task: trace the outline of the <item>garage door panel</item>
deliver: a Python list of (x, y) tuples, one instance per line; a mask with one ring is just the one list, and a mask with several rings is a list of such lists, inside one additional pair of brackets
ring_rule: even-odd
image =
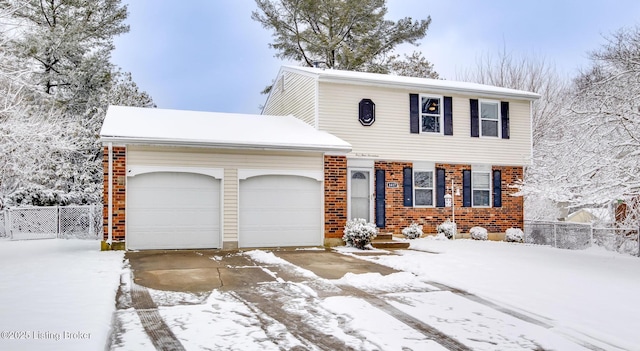
[(157, 172), (139, 175), (128, 179), (127, 200), (127, 246), (131, 249), (168, 249), (191, 248), (215, 248), (220, 247), (220, 181), (209, 176), (190, 173)]
[(301, 246), (320, 245), (322, 241), (321, 183), (314, 179), (297, 176), (277, 176), (270, 175), (249, 178), (240, 182), (240, 222), (239, 246), (244, 247), (293, 246)]

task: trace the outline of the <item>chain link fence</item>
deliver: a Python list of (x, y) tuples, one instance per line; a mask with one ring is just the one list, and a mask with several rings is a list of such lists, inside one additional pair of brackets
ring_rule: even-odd
[(102, 205), (95, 205), (55, 207), (34, 207), (10, 208), (0, 213), (0, 236), (16, 240), (60, 238), (98, 239), (102, 237)]
[(9, 235), (7, 235), (5, 220), (5, 211), (0, 211), (0, 238), (5, 238)]
[(525, 221), (524, 240), (527, 243), (546, 245), (564, 249), (581, 250), (595, 245), (603, 247), (609, 250), (632, 255), (640, 257), (640, 249), (638, 245), (639, 237), (639, 228), (623, 228), (596, 226), (589, 224), (566, 222)]

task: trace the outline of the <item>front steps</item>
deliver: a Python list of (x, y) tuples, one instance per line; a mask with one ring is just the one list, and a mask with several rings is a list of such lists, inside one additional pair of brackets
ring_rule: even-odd
[(371, 243), (374, 248), (381, 249), (387, 248), (394, 249), (409, 249), (410, 243), (406, 241), (394, 240), (392, 233), (380, 233), (373, 239)]

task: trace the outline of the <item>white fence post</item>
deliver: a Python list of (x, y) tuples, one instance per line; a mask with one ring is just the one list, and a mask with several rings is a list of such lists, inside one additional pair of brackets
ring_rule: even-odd
[(6, 222), (5, 226), (6, 232), (9, 238), (13, 239), (13, 228), (12, 222), (11, 209), (7, 209), (6, 216), (5, 220)]
[(94, 208), (95, 204), (91, 204), (88, 208), (89, 214), (88, 216), (89, 220), (89, 231), (88, 236), (90, 237), (94, 235)]
[(56, 206), (56, 211), (57, 217), (56, 215), (57, 225), (57, 229), (56, 238), (60, 238), (61, 236), (61, 211), (59, 206)]
[(553, 225), (554, 241), (554, 247), (557, 248), (557, 224), (554, 223)]
[(5, 235), (5, 237), (10, 237), (9, 226), (9, 210), (7, 209), (6, 208), (3, 212), (3, 227)]

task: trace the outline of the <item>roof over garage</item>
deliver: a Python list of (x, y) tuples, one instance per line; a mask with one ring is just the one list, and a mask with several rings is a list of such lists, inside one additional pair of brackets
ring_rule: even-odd
[(169, 145), (249, 149), (337, 152), (351, 152), (351, 144), (329, 133), (319, 130), (292, 116), (275, 116), (192, 111), (116, 106), (109, 106), (100, 134), (102, 142), (129, 144)]

